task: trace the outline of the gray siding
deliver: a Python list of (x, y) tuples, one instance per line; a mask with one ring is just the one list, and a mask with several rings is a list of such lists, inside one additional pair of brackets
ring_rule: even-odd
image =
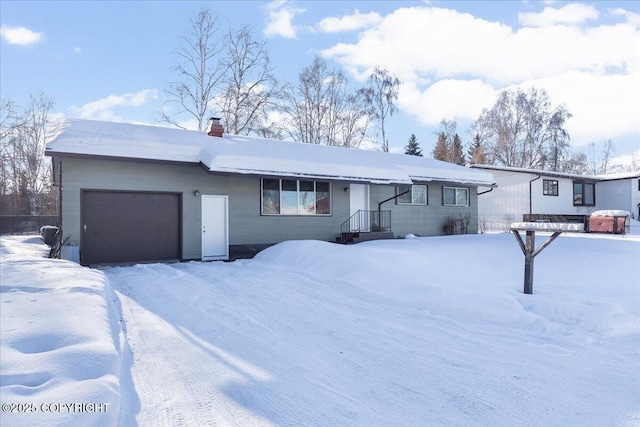
[[(382, 210), (391, 210), (392, 231), (398, 237), (411, 233), (422, 236), (444, 235), (443, 227), (448, 217), (458, 218), (467, 213), (471, 213), (471, 221), (469, 227), (469, 233), (478, 233), (477, 187), (456, 184), (432, 183), (416, 183), (428, 186), (428, 205), (411, 205), (397, 204), (395, 200), (389, 201), (382, 205)], [(461, 187), (469, 189), (469, 207), (443, 206), (442, 201), (442, 186)], [(378, 210), (378, 203), (395, 195), (397, 187), (388, 185), (371, 185), (370, 190), (370, 205), (372, 210)]]
[(63, 193), (62, 197), (63, 227), (64, 237), (70, 236), (70, 243), (79, 245), (81, 232), (80, 213), (80, 191), (86, 189), (173, 192), (183, 193), (183, 227), (182, 231), (183, 247), (183, 259), (201, 259), (201, 198), (193, 195), (194, 190), (199, 190), (202, 195), (229, 195), (229, 246), (244, 245), (268, 245), (286, 240), (301, 239), (334, 240), (340, 232), (340, 226), (349, 216), (349, 194), (343, 191), (344, 183), (333, 182), (332, 187), (332, 216), (261, 216), (260, 211), (260, 178), (247, 176), (211, 175), (198, 166), (88, 159), (65, 158), (62, 162)]
[(616, 209), (626, 210), (636, 215), (638, 209), (634, 209), (632, 198), (635, 189), (637, 191), (637, 180), (633, 179), (624, 179), (620, 180), (598, 182), (596, 185), (596, 210), (618, 210)]
[[(234, 249), (251, 248), (260, 249), (266, 246), (288, 240), (310, 239), (332, 241), (339, 235), (341, 224), (349, 218), (349, 193), (344, 191), (347, 182), (332, 182), (332, 216), (261, 216), (260, 195), (260, 177), (233, 175), (211, 175), (199, 166), (92, 159), (64, 158), (62, 162), (62, 225), (64, 238), (69, 237), (72, 245), (80, 245), (81, 227), (80, 196), (81, 190), (114, 190), (172, 192), (182, 194), (182, 255), (184, 259), (201, 259), (201, 198), (193, 195), (196, 189), (203, 195), (224, 195), (229, 197), (229, 244), (233, 253)], [(423, 236), (443, 235), (443, 226), (449, 216), (456, 218), (467, 213), (471, 214), (470, 234), (478, 231), (477, 188), (451, 184), (455, 186), (469, 188), (470, 206), (464, 207), (442, 206), (442, 188), (446, 183), (426, 183), (428, 190), (428, 206), (399, 205), (393, 200), (384, 204), (383, 209), (392, 211), (392, 230), (397, 237), (412, 233)], [(395, 195), (395, 185), (370, 185), (370, 210), (377, 210), (379, 202)]]

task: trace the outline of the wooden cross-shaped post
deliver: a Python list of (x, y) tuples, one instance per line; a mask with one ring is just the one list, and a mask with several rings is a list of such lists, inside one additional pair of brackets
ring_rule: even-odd
[(562, 233), (562, 231), (556, 231), (537, 249), (535, 249), (535, 229), (526, 229), (526, 245), (517, 229), (511, 229), (525, 257), (524, 286), (524, 294), (532, 294), (533, 283), (534, 261), (535, 256), (537, 255)]
[[(540, 223), (524, 222), (522, 223), (513, 223), (510, 228), (514, 235), (525, 257), (524, 290), (524, 294), (532, 294), (533, 282), (534, 258), (545, 248), (563, 232), (584, 232), (584, 224), (558, 223)], [(535, 247), (535, 231), (552, 232), (552, 234), (537, 250)], [(526, 231), (526, 244), (523, 240), (518, 231)]]

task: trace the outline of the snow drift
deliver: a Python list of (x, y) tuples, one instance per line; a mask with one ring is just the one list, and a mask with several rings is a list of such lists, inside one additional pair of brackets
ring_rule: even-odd
[(1, 285), (0, 301), (1, 307), (0, 380), (3, 409), (1, 416), (3, 425), (116, 425), (120, 404), (121, 346), (120, 328), (110, 312), (108, 301), (109, 292), (107, 281), (101, 272), (84, 268), (72, 262), (45, 258), (48, 250), (39, 237), (2, 237), (0, 281)]
[(255, 259), (232, 262), (152, 264), (89, 270), (66, 262), (42, 259), (43, 246), (22, 238), (3, 238), (1, 403), (88, 401), (109, 403), (114, 410), (104, 414), (1, 414), (9, 425), (245, 425), (250, 426), (305, 425), (343, 426), (406, 425), (606, 425), (637, 426), (640, 422), (640, 304), (640, 237), (575, 234), (561, 236), (536, 258), (533, 295), (523, 295), (523, 255), (511, 234), (434, 237), (368, 242), (347, 246), (315, 241), (287, 241), (261, 252)]

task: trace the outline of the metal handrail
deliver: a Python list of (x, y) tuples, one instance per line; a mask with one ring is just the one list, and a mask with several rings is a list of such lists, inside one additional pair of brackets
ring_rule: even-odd
[(381, 231), (391, 231), (391, 211), (389, 210), (383, 211), (359, 210), (341, 225), (340, 243), (344, 243), (357, 234), (362, 232)]

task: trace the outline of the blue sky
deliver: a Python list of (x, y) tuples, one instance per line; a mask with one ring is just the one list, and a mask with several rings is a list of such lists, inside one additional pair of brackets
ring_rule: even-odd
[(622, 1), (559, 2), (553, 1), (220, 1), (205, 2), (185, 1), (0, 1), (0, 95), (24, 105), (30, 94), (43, 92), (55, 101), (58, 116), (157, 124), (157, 111), (165, 99), (163, 91), (174, 77), (175, 50), (189, 19), (205, 6), (217, 13), (222, 28), (250, 25), (256, 36), (267, 40), (274, 70), (281, 81), (294, 83), (299, 72), (318, 54), (347, 71), (355, 88), (364, 85), (365, 77), (376, 64), (388, 69), (403, 81), (398, 102), (399, 111), (387, 124), (392, 151), (400, 151), (412, 133), (416, 134), (425, 151), (430, 153), (435, 141), (434, 133), (441, 118), (456, 119), (464, 143), (471, 141), (467, 128), (483, 109), (492, 106), (499, 91), (509, 88), (536, 86), (547, 90), (554, 104), (565, 103), (573, 116), (567, 123), (574, 148), (589, 152), (589, 143), (613, 139), (622, 162), (634, 153), (640, 160), (640, 2)]

